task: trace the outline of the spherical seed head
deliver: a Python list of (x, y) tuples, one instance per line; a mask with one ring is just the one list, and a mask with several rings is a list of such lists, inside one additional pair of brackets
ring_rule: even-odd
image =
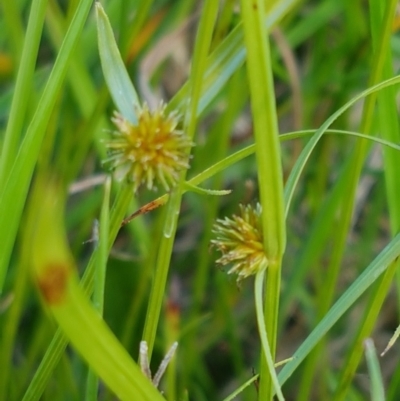
[(216, 234), (216, 239), (211, 241), (214, 246), (223, 254), (216, 262), (221, 265), (233, 265), (227, 274), (235, 273), (238, 274), (238, 281), (267, 268), (268, 262), (264, 251), (261, 221), (261, 207), (259, 203), (255, 208), (250, 205), (244, 206), (240, 204), (240, 214), (231, 216), (233, 218), (218, 219), (212, 231)]
[(116, 112), (112, 120), (118, 130), (113, 133), (113, 138), (106, 145), (109, 150), (110, 157), (106, 161), (111, 163), (111, 167), (114, 171), (117, 180), (126, 179), (134, 184), (135, 191), (144, 183), (148, 189), (154, 189), (158, 183), (167, 191), (178, 182), (180, 170), (189, 169), (188, 158), (188, 151), (193, 144), (191, 140), (181, 131), (177, 129), (178, 119), (176, 113), (165, 114), (166, 105), (162, 104), (152, 112), (145, 103), (142, 108), (137, 109), (138, 123), (135, 125)]

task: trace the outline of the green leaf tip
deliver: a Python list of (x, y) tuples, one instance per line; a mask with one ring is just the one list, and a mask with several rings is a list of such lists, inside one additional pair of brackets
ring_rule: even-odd
[(185, 190), (193, 192), (202, 195), (222, 196), (230, 194), (233, 190), (215, 190), (202, 188), (196, 185), (190, 184), (190, 183), (186, 181), (183, 185)]
[(96, 1), (96, 13), (99, 53), (104, 77), (112, 98), (116, 106), (122, 115), (134, 124), (138, 123), (135, 108), (140, 105), (136, 91), (131, 81), (127, 70), (116, 43), (112, 28), (109, 20), (101, 4)]

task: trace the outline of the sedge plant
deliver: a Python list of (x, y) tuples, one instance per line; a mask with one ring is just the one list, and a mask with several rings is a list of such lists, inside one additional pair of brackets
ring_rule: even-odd
[[(400, 252), (398, 193), (399, 133), (396, 98), (398, 92), (399, 24), (395, 1), (249, 1), (103, 1), (94, 5), (89, 1), (0, 1), (0, 9), (0, 323), (0, 400), (223, 400), (397, 400), (400, 395), (396, 350), (398, 295), (398, 259)], [(367, 389), (358, 379), (361, 375), (369, 382)]]

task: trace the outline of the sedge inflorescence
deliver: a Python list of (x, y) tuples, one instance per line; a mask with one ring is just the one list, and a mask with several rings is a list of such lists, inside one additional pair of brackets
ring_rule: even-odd
[(189, 137), (177, 128), (179, 119), (176, 113), (166, 113), (166, 107), (163, 103), (153, 111), (145, 104), (136, 110), (137, 120), (135, 125), (116, 112), (112, 120), (117, 128), (113, 133), (112, 139), (106, 143), (109, 153), (108, 161), (111, 165), (117, 180), (127, 179), (129, 182), (133, 182), (135, 191), (144, 183), (148, 189), (155, 189), (159, 183), (167, 191), (178, 182), (181, 171), (189, 168), (188, 151), (193, 144)]
[(250, 205), (240, 205), (240, 215), (234, 215), (230, 218), (218, 219), (213, 228), (213, 233), (217, 236), (211, 243), (223, 254), (216, 262), (221, 265), (232, 265), (227, 274), (234, 273), (238, 275), (238, 280), (242, 279), (266, 269), (268, 265), (268, 261), (264, 251), (261, 221), (261, 205), (257, 204), (255, 208)]

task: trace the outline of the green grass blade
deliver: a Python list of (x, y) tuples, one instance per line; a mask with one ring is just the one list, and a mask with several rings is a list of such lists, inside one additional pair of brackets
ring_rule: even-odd
[[(207, 64), (208, 66), (203, 81), (202, 96), (196, 113), (200, 115), (216, 96), (238, 68), (242, 66), (245, 60), (246, 55), (246, 51), (244, 47), (243, 23), (239, 23), (233, 30), (215, 50), (208, 58)], [(267, 32), (274, 26), (288, 13), (292, 10), (298, 0), (282, 0), (267, 14), (264, 20), (264, 27)], [(185, 84), (174, 97), (168, 105), (168, 110), (184, 110), (186, 106), (186, 99), (188, 95), (189, 85)]]
[(42, 0), (33, 2), (30, 14), (22, 53), (16, 80), (15, 84), (15, 88), (3, 144), (1, 151), (0, 164), (0, 188), (3, 188), (16, 156), (21, 137), (21, 132), (32, 89), (33, 78), (38, 50), (41, 38), (42, 31), (47, 3), (47, 0)]
[[(283, 181), (278, 131), (274, 89), (269, 45), (262, 22), (262, 17), (265, 13), (261, 1), (254, 3), (243, 1), (242, 5), (243, 21), (247, 54), (247, 66), (256, 148), (256, 156), (260, 194), (260, 199), (263, 211), (262, 216), (263, 231), (265, 243), (265, 250), (267, 258), (273, 260), (280, 258), (284, 251), (286, 239), (285, 229), (283, 199)], [(256, 8), (253, 4), (258, 4)]]
[[(400, 209), (398, 205), (398, 189), (400, 186), (400, 176), (398, 173), (398, 154), (392, 150), (388, 149), (383, 149), (384, 168), (386, 188), (388, 199), (388, 204), (391, 217), (390, 221), (392, 233), (396, 233), (400, 226)], [(378, 93), (378, 110), (380, 129), (383, 138), (392, 142), (400, 142), (400, 135), (397, 106), (396, 101), (396, 92), (393, 87), (389, 87)], [(386, 2), (386, 7), (388, 15), (383, 21), (388, 21), (384, 28), (386, 36), (390, 35), (392, 32), (390, 23), (393, 19), (397, 5), (397, 1)], [(388, 44), (383, 70), (383, 78), (388, 78), (393, 76), (392, 58), (389, 45)], [(381, 46), (382, 42), (390, 44), (389, 38), (381, 38), (380, 33), (382, 29), (379, 25), (372, 31), (375, 41), (379, 40), (375, 47)], [(374, 1), (375, 7), (383, 6), (381, 2)], [(372, 13), (376, 14), (372, 9)]]
[(92, 1), (88, 0), (82, 0), (72, 21), (65, 38), (46, 86), (39, 102), (38, 107), (29, 127), (11, 171), (0, 198), (0, 221), (2, 222), (0, 232), (0, 241), (2, 248), (0, 255), (0, 294), (2, 291), (5, 277), (24, 204), (33, 172), (52, 111), (66, 74), (69, 61), (73, 53), (74, 48), (78, 40), (91, 7)]
[(334, 121), (354, 104), (359, 100), (384, 88), (400, 83), (400, 76), (396, 76), (380, 83), (362, 92), (353, 98), (328, 118), (316, 132), (305, 147), (297, 160), (287, 181), (285, 188), (285, 195), (286, 215), (287, 215), (291, 202), (295, 188), (306, 163), (315, 147), (323, 134)]
[(164, 400), (161, 395), (148, 378), (144, 376), (139, 367), (129, 355), (90, 303), (83, 290), (79, 285), (73, 259), (67, 244), (67, 239), (63, 224), (63, 202), (60, 191), (54, 182), (46, 182), (44, 187), (38, 185), (35, 189), (43, 195), (40, 203), (36, 205), (38, 218), (36, 224), (32, 241), (32, 265), (36, 283), (43, 300), (59, 325), (73, 345), (109, 388), (123, 401), (138, 400), (149, 401)]
[(333, 306), (295, 353), (292, 360), (284, 367), (278, 376), (280, 380), (282, 386), (286, 381), (320, 340), (338, 320), (357, 300), (387, 269), (391, 262), (397, 259), (400, 254), (400, 234), (393, 239), (345, 292)]
[[(393, 279), (393, 275), (396, 270), (395, 263), (380, 280), (378, 286), (368, 301), (363, 318), (349, 349), (344, 368), (341, 373), (340, 380), (335, 392), (335, 401), (343, 400), (362, 356), (362, 340), (371, 334), (385, 298)], [(390, 37), (392, 33), (392, 24), (397, 4), (394, 0), (384, 3), (377, 1), (371, 1), (371, 27), (374, 51), (374, 76), (390, 77), (394, 74), (391, 67), (390, 46)], [(399, 141), (399, 132), (395, 97), (396, 93), (395, 88), (389, 87), (377, 93), (379, 123), (382, 136), (393, 141)], [(399, 225), (397, 186), (399, 182), (396, 151), (384, 149), (386, 191), (389, 205), (391, 229), (393, 235), (397, 233)]]
[[(104, 296), (106, 277), (106, 272), (108, 256), (109, 230), (109, 209), (111, 185), (111, 179), (109, 176), (106, 180), (104, 187), (104, 193), (100, 219), (98, 231), (99, 238), (93, 239), (99, 243), (95, 245), (98, 246), (96, 269), (94, 280), (93, 303), (94, 307), (102, 317), (104, 308)], [(86, 396), (86, 401), (96, 401), (98, 392), (98, 380), (97, 376), (93, 370), (89, 369), (87, 381)]]
[(263, 296), (263, 284), (265, 276), (265, 271), (262, 271), (256, 274), (255, 281), (255, 295), (256, 313), (259, 333), (263, 350), (262, 353), (264, 356), (268, 367), (268, 371), (270, 375), (276, 395), (279, 401), (283, 401), (284, 399), (279, 383), (276, 373), (272, 354), (270, 349), (269, 342), (265, 325), (263, 309), (263, 304), (262, 300)]
[[(286, 230), (284, 210), (282, 162), (280, 152), (278, 127), (269, 39), (266, 34), (263, 22), (265, 12), (263, 0), (253, 1), (241, 0), (241, 6), (245, 44), (247, 53), (246, 64), (250, 89), (251, 108), (253, 120), (260, 201), (262, 208), (261, 218), (263, 234), (263, 242), (265, 254), (268, 260), (268, 275), (265, 300), (265, 328), (269, 338), (269, 349), (265, 350), (267, 345), (263, 342), (264, 355), (270, 350), (271, 357), (275, 358), (278, 324), (278, 319), (282, 257), (286, 246)], [(273, 392), (275, 374), (273, 363), (267, 359), (261, 358), (261, 366), (259, 400), (271, 400)], [(284, 399), (279, 387), (276, 390), (279, 400)]]
[[(67, 339), (59, 328), (49, 346), (23, 398), (23, 401), (38, 401), (42, 395), (49, 379), (56, 366), (59, 362), (68, 343)], [(120, 189), (111, 211), (108, 249), (110, 251), (118, 232), (121, 226), (121, 222), (131, 200), (133, 191), (132, 186), (126, 185)], [(98, 250), (96, 250), (91, 257), (82, 280), (81, 284), (87, 295), (92, 294), (95, 266), (97, 259), (97, 254)]]
[(109, 20), (101, 4), (97, 1), (96, 6), (99, 52), (103, 71), (106, 82), (114, 102), (121, 114), (133, 123), (137, 122), (135, 107), (139, 106), (139, 100), (135, 89), (131, 81), (117, 46)]
[[(143, 333), (143, 339), (147, 341), (149, 357), (152, 355), (165, 289), (166, 283), (177, 226), (182, 198), (184, 191), (183, 185), (186, 177), (186, 171), (182, 171), (180, 181), (177, 188), (172, 190), (167, 209), (163, 226), (163, 235), (161, 239), (154, 278)], [(203, 6), (201, 19), (196, 37), (191, 74), (189, 81), (189, 85), (190, 101), (187, 108), (185, 116), (184, 127), (187, 131), (186, 134), (192, 139), (194, 136), (197, 123), (197, 116), (196, 112), (201, 94), (201, 84), (203, 81), (206, 63), (206, 58), (210, 47), (212, 34), (218, 9), (218, 3), (212, 0), (206, 0)]]

